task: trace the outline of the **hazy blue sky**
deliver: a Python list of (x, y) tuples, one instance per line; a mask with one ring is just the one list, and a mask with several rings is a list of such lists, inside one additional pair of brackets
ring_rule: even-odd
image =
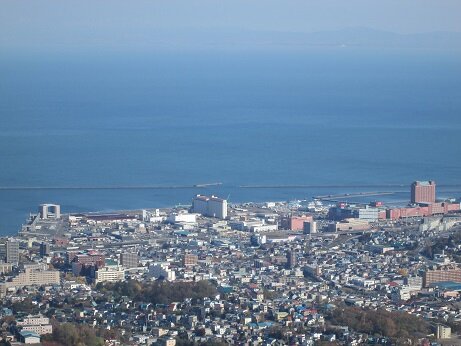
[(176, 30), (200, 30), (204, 33), (223, 30), (287, 31), (306, 32), (340, 29), (350, 27), (366, 27), (400, 33), (411, 33), (435, 31), (461, 31), (461, 0), (455, 0), (262, 0), (160, 0), (138, 1), (116, 0), (108, 1), (86, 0), (70, 1), (64, 0), (2, 0), (0, 14), (0, 48), (25, 47), (36, 45), (75, 45), (91, 43), (106, 44), (112, 40), (118, 43), (142, 41), (150, 35)]

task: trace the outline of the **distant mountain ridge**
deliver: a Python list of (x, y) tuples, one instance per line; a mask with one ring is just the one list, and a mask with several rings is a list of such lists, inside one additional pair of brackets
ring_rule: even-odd
[(305, 34), (304, 39), (307, 44), (318, 44), (364, 46), (393, 46), (397, 47), (405, 46), (414, 48), (421, 47), (456, 47), (461, 48), (461, 33), (457, 32), (434, 32), (411, 34), (400, 34), (391, 32), (376, 30), (368, 28), (347, 28), (347, 29), (332, 31), (322, 31)]
[(59, 31), (48, 33), (46, 40), (42, 35), (35, 36), (33, 42), (17, 40), (7, 33), (0, 33), (0, 48), (15, 47), (31, 48), (36, 47), (44, 48), (63, 47), (67, 46), (74, 49), (88, 48), (95, 49), (114, 48), (120, 50), (170, 48), (190, 49), (201, 48), (218, 48), (227, 49), (240, 48), (244, 49), (277, 48), (342, 47), (399, 48), (422, 49), (461, 49), (461, 32), (434, 32), (411, 34), (402, 34), (360, 27), (355, 27), (339, 30), (307, 32), (258, 31), (232, 28), (189, 28), (173, 29), (147, 28), (143, 30), (127, 32), (125, 28), (121, 27), (110, 32), (102, 30), (95, 32), (90, 29), (86, 32), (73, 35), (70, 45), (67, 36)]
[(186, 44), (189, 42), (199, 45), (228, 46), (248, 45), (261, 46), (289, 46), (298, 47), (321, 46), (338, 46), (342, 47), (355, 46), (362, 47), (429, 48), (456, 48), (461, 49), (461, 32), (434, 32), (411, 34), (402, 34), (365, 28), (348, 28), (343, 30), (321, 31), (308, 33), (296, 32), (242, 31), (244, 30), (218, 30), (211, 33), (199, 31), (181, 32), (164, 32), (163, 42), (180, 43)]

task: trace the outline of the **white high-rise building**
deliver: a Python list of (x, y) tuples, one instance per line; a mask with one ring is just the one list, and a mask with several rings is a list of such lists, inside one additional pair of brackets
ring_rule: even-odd
[(192, 202), (192, 212), (201, 214), (205, 216), (218, 218), (221, 219), (227, 219), (227, 200), (214, 196), (210, 196), (196, 195)]
[(42, 204), (39, 206), (39, 210), (40, 218), (43, 219), (59, 219), (61, 216), (61, 212), (60, 205), (54, 204)]
[(151, 278), (157, 279), (161, 277), (162, 277), (166, 280), (171, 281), (175, 281), (176, 278), (175, 275), (176, 274), (174, 270), (170, 269), (169, 264), (169, 263), (164, 262), (166, 263), (159, 263), (149, 266), (149, 275), (153, 277)]

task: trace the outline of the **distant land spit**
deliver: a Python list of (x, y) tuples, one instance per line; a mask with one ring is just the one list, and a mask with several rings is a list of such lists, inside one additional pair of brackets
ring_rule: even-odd
[[(220, 182), (209, 183), (186, 185), (118, 185), (106, 186), (100, 185), (96, 186), (0, 186), (0, 190), (115, 190), (130, 189), (134, 190), (139, 189), (189, 189), (213, 187), (225, 185)], [(313, 184), (309, 185), (298, 184), (294, 185), (285, 185), (240, 185), (236, 186), (230, 185), (226, 185), (229, 187), (247, 189), (290, 189), (319, 188), (323, 189), (338, 188), (397, 188), (406, 187), (407, 184), (345, 184), (317, 185)], [(460, 188), (461, 184), (449, 184), (445, 185), (439, 185), (439, 187), (452, 188)]]

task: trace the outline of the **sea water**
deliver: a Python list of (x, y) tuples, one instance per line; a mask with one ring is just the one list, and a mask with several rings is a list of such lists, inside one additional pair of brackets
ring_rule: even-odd
[[(457, 51), (379, 50), (337, 47), (287, 51), (208, 51), (129, 53), (45, 54), (6, 56), (0, 57), (0, 234), (15, 234), (29, 212), (35, 212), (39, 203), (60, 203), (64, 212), (75, 212), (163, 207), (189, 203), (195, 193), (214, 193), (233, 202), (302, 199), (326, 194), (392, 190), (395, 195), (382, 197), (389, 201), (405, 203), (409, 200), (409, 185), (413, 180), (434, 179), (440, 185), (454, 185), (439, 188), (439, 197), (461, 197), (461, 56)], [(220, 186), (195, 189), (192, 185), (221, 182)], [(241, 188), (242, 185), (263, 185), (267, 188)], [(131, 186), (140, 187), (136, 189), (116, 189)], [(402, 186), (366, 186), (389, 184)], [(75, 189), (79, 187), (91, 187), (95, 189)]]

